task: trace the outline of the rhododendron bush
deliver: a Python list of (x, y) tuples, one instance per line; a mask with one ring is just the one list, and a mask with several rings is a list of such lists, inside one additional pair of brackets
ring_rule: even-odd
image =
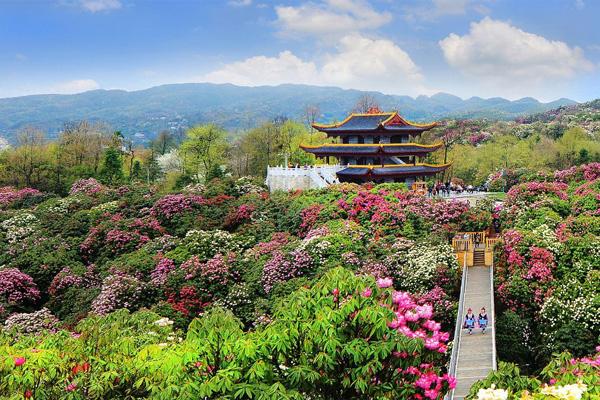
[[(498, 257), (495, 280), (499, 331), (499, 356), (510, 361), (530, 360), (528, 367), (532, 370), (548, 361), (553, 353), (568, 350), (578, 357), (584, 357), (592, 351), (600, 335), (600, 279), (600, 176), (597, 164), (590, 164), (563, 171), (557, 171), (552, 178), (540, 175), (536, 181), (522, 183), (515, 186), (510, 190), (499, 214), (504, 229), (502, 251)], [(519, 343), (526, 347), (517, 353), (511, 343)]]
[(537, 376), (529, 377), (521, 374), (520, 370), (516, 365), (501, 362), (497, 371), (490, 374), (485, 380), (477, 382), (471, 389), (468, 399), (494, 399), (500, 397), (492, 397), (502, 394), (503, 398), (509, 400), (591, 400), (600, 398), (600, 346), (596, 346), (595, 353), (589, 357), (575, 358), (569, 353), (556, 354), (552, 359), (540, 372)]
[[(414, 195), (399, 184), (363, 185), (343, 184), (320, 190), (271, 194), (250, 181), (225, 178), (201, 187), (191, 187), (180, 193), (158, 193), (153, 187), (135, 186), (109, 187), (91, 179), (76, 181), (67, 197), (21, 192), (23, 200), (12, 200), (0, 209), (0, 274), (5, 274), (0, 287), (0, 324), (6, 328), (3, 334), (19, 339), (5, 360), (21, 357), (26, 361), (15, 370), (10, 362), (0, 364), (23, 381), (3, 381), (0, 391), (26, 397), (68, 398), (198, 398), (233, 395), (251, 397), (253, 393), (272, 393), (271, 398), (332, 396), (340, 398), (419, 395), (423, 398), (440, 398), (453, 380), (444, 374), (449, 338), (447, 332), (452, 332), (459, 284), (458, 267), (447, 240), (457, 231), (488, 227), (492, 215), (489, 206), (471, 207), (465, 202), (430, 199)], [(185, 339), (185, 331), (197, 332), (197, 317), (216, 314), (236, 327), (227, 351), (234, 351), (238, 359), (217, 359), (191, 350), (198, 340)], [(154, 325), (145, 318), (122, 314), (122, 309), (147, 316), (146, 309), (167, 320), (172, 330), (171, 338), (131, 331)], [(45, 361), (56, 363), (58, 373), (54, 377), (36, 375), (37, 387), (28, 380)], [(111, 323), (123, 330), (102, 338), (94, 323), (107, 329)], [(314, 284), (325, 276), (347, 284), (325, 288), (324, 280), (316, 290)], [(92, 363), (99, 351), (106, 362), (100, 367)], [(343, 354), (356, 354), (357, 360), (349, 365)], [(106, 351), (93, 347), (93, 339), (107, 345)], [(332, 326), (323, 331), (323, 314)], [(239, 346), (253, 344), (243, 352)], [(375, 279), (386, 283), (377, 288)]]
[(42, 333), (33, 340), (7, 332), (0, 333), (0, 396), (13, 395), (58, 399), (153, 398), (187, 399), (192, 398), (326, 398), (330, 399), (399, 398), (440, 399), (456, 382), (442, 370), (449, 336), (432, 317), (432, 308), (430, 304), (418, 305), (410, 294), (393, 290), (391, 278), (358, 277), (348, 270), (340, 268), (330, 271), (310, 289), (300, 289), (274, 311), (271, 323), (263, 329), (244, 333), (241, 324), (230, 311), (215, 307), (191, 323), (186, 334), (173, 328), (173, 321), (147, 311), (130, 314), (124, 309), (104, 317), (91, 317), (79, 323), (73, 332)]

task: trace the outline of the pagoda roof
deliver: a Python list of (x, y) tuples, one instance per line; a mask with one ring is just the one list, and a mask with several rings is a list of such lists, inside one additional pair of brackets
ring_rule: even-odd
[(418, 176), (422, 176), (433, 175), (443, 171), (448, 168), (451, 164), (428, 164), (422, 163), (420, 164), (397, 164), (380, 166), (374, 165), (351, 165), (344, 169), (337, 172), (337, 175), (342, 178), (360, 178), (367, 179), (393, 177)]
[(414, 155), (430, 153), (440, 148), (442, 143), (431, 144), (433, 145), (428, 145), (413, 143), (374, 144), (327, 144), (316, 146), (301, 145), (300, 147), (307, 152), (320, 156), (329, 155), (335, 156), (336, 155)]
[(312, 126), (316, 129), (323, 132), (333, 133), (366, 132), (380, 130), (394, 132), (421, 132), (435, 127), (438, 123), (421, 124), (409, 121), (400, 116), (397, 112), (378, 112), (376, 113), (352, 113), (345, 119), (339, 123), (327, 124), (323, 124), (313, 123)]

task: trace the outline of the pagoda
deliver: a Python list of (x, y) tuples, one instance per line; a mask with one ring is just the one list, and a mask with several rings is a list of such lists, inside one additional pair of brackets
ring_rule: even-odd
[(442, 146), (442, 142), (429, 145), (415, 143), (415, 138), (419, 137), (422, 133), (435, 127), (438, 123), (419, 124), (408, 121), (395, 112), (382, 112), (376, 108), (364, 113), (353, 113), (339, 123), (329, 124), (311, 124), (316, 130), (326, 133), (328, 137), (338, 139), (341, 143), (324, 144), (317, 146), (301, 145), (302, 149), (328, 161), (330, 156), (337, 158), (341, 168), (336, 174), (340, 182), (404, 182), (410, 185), (421, 177), (435, 175), (447, 169), (450, 164), (423, 164), (422, 159)]

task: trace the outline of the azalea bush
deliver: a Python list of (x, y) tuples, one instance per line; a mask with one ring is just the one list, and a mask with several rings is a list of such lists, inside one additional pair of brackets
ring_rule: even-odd
[(214, 398), (223, 397), (280, 399), (285, 398), (416, 398), (440, 399), (456, 382), (442, 370), (448, 336), (432, 318), (432, 305), (418, 305), (410, 294), (393, 290), (391, 278), (358, 277), (349, 270), (335, 269), (328, 272), (314, 287), (297, 291), (273, 313), (272, 321), (266, 328), (244, 333), (241, 323), (231, 313), (221, 308), (212, 308), (190, 324), (186, 334), (174, 329), (173, 321), (147, 311), (132, 314), (123, 310), (101, 317), (90, 317), (78, 324), (73, 333), (63, 331), (42, 333), (35, 337), (16, 336), (10, 331), (0, 332), (0, 395), (32, 398), (85, 399), (119, 398)]
[(503, 398), (509, 400), (547, 400), (596, 399), (600, 397), (600, 346), (596, 346), (596, 351), (589, 356), (577, 358), (568, 353), (555, 354), (551, 360), (541, 371), (537, 376), (532, 377), (522, 374), (517, 365), (501, 362), (497, 371), (490, 373), (487, 378), (476, 383), (472, 388), (467, 399), (473, 399), (482, 400)]
[[(577, 357), (589, 354), (600, 336), (600, 326), (597, 315), (600, 311), (600, 288), (597, 283), (600, 270), (599, 246), (600, 242), (600, 215), (597, 211), (600, 203), (600, 179), (596, 163), (557, 172), (550, 176), (539, 174), (532, 181), (514, 185), (508, 194), (506, 202), (498, 213), (504, 231), (502, 237), (502, 252), (498, 254), (495, 277), (498, 320), (500, 325), (513, 320), (513, 327), (506, 326), (506, 332), (499, 332), (499, 356), (509, 361), (520, 362), (525, 370), (532, 371), (548, 362), (553, 353), (567, 350)], [(520, 329), (521, 325), (532, 328)]]

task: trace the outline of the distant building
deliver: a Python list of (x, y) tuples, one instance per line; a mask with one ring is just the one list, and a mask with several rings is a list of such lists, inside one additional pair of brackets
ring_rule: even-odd
[[(341, 122), (332, 124), (312, 124), (314, 128), (325, 133), (331, 138), (341, 139), (341, 143), (333, 143), (314, 146), (306, 145), (299, 146), (305, 151), (325, 160), (326, 165), (291, 168), (287, 166), (269, 167), (266, 182), (271, 190), (286, 190), (320, 188), (339, 182), (354, 182), (358, 183), (371, 182), (404, 182), (409, 186), (416, 181), (426, 176), (431, 176), (442, 172), (448, 168), (450, 164), (429, 164), (421, 162), (428, 154), (441, 148), (442, 143), (427, 145), (414, 142), (422, 133), (435, 127), (438, 123), (420, 124), (407, 121), (396, 112), (382, 112), (378, 109), (372, 109), (367, 113), (361, 114), (353, 113)], [(329, 165), (331, 158), (336, 158), (337, 164)]]
[(304, 150), (326, 160), (334, 156), (339, 162), (340, 168), (337, 172), (338, 179), (343, 182), (404, 182), (410, 184), (422, 177), (434, 175), (444, 171), (450, 164), (423, 164), (422, 159), (442, 146), (442, 143), (427, 145), (414, 143), (414, 138), (419, 137), (423, 132), (435, 127), (438, 123), (418, 124), (407, 121), (396, 112), (382, 112), (376, 108), (364, 114), (351, 114), (341, 122), (327, 125), (314, 123), (313, 127), (322, 132), (326, 133), (328, 137), (341, 139), (341, 143), (336, 143), (313, 146), (305, 145), (301, 146)]

